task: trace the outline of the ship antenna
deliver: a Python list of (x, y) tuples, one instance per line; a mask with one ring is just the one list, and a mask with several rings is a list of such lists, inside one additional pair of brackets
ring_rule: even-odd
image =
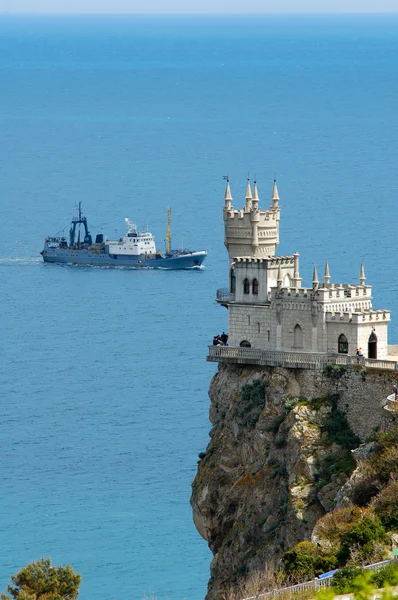
[(79, 209), (78, 207), (79, 213), (79, 220), (81, 220), (81, 200), (79, 203)]
[(166, 211), (167, 215), (167, 232), (165, 237), (166, 245), (166, 249), (169, 254), (171, 251), (171, 210), (170, 206), (169, 206)]

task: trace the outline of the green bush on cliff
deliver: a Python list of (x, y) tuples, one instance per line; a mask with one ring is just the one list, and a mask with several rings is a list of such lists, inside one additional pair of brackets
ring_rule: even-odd
[(256, 379), (253, 383), (244, 385), (241, 390), (239, 407), (236, 413), (237, 420), (241, 426), (254, 427), (265, 405), (265, 398), (266, 382), (260, 379)]
[(374, 562), (385, 557), (387, 548), (391, 545), (391, 541), (389, 537), (386, 533), (379, 518), (375, 515), (369, 512), (363, 516), (359, 522), (354, 524), (351, 528), (342, 535), (340, 543), (340, 548), (337, 554), (339, 565), (345, 565), (354, 550), (356, 561), (363, 564)]
[(320, 551), (317, 545), (307, 541), (298, 543), (292, 550), (285, 553), (282, 559), (285, 571), (287, 575), (296, 581), (303, 581), (312, 579), (317, 575), (335, 568), (337, 565), (337, 559), (333, 554)]
[(398, 585), (398, 565), (393, 563), (376, 571), (364, 570), (366, 569), (355, 567), (346, 567), (337, 572), (334, 576), (331, 583), (333, 588), (334, 594), (345, 594), (353, 591), (363, 576), (368, 580), (368, 583), (378, 589), (387, 586), (394, 586)]

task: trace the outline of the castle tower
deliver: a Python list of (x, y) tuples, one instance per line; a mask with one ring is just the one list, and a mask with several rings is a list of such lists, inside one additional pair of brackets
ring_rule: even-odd
[(225, 235), (224, 242), (229, 254), (230, 264), (234, 258), (242, 257), (261, 258), (268, 258), (274, 256), (279, 243), (279, 222), (280, 218), (279, 195), (275, 180), (271, 198), (272, 204), (268, 210), (262, 210), (259, 206), (258, 184), (254, 181), (253, 194), (251, 189), (250, 180), (247, 181), (244, 207), (240, 210), (234, 209), (231, 202), (232, 198), (228, 180), (225, 196), (224, 207), (224, 215)]

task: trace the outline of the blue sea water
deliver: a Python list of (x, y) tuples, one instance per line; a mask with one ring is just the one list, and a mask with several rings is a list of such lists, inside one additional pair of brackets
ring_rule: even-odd
[[(223, 175), (229, 174), (235, 207), (243, 206), (246, 174), (257, 177), (262, 206), (268, 206), (275, 171), (278, 179), (282, 209), (280, 254), (300, 252), (302, 280), (310, 286), (314, 261), (320, 270), (328, 257), (333, 282), (357, 280), (360, 260), (364, 260), (368, 284), (374, 285), (374, 306), (393, 310), (390, 342), (398, 342), (398, 286), (396, 277), (398, 93), (398, 16), (292, 17), (20, 17), (7, 15), (0, 17), (0, 188), (0, 299), (1, 490), (0, 499), (0, 589), (4, 589), (12, 573), (31, 560), (50, 555), (55, 563), (71, 563), (83, 576), (81, 596), (84, 600), (139, 599), (153, 592), (160, 600), (201, 600), (205, 594), (211, 555), (192, 524), (189, 499), (198, 453), (206, 447), (209, 429), (207, 388), (215, 367), (205, 363), (206, 347), (214, 333), (226, 328), (227, 313), (214, 302), (215, 289), (227, 283), (227, 258), (223, 243)], [(39, 256), (44, 237), (66, 227), (80, 200), (93, 233), (104, 232), (111, 238), (123, 232), (125, 216), (150, 227), (162, 248), (165, 229), (165, 209), (170, 203), (173, 211), (173, 243), (209, 251), (205, 270), (194, 272), (133, 271), (44, 265)]]

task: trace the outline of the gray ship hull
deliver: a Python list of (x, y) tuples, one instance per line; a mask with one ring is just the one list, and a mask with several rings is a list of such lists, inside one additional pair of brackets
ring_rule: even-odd
[(133, 256), (129, 255), (112, 255), (105, 253), (97, 253), (84, 248), (80, 249), (58, 248), (46, 248), (42, 253), (44, 261), (50, 263), (95, 266), (107, 266), (122, 267), (136, 269), (148, 268), (155, 269), (168, 269), (172, 270), (189, 269), (197, 268), (201, 266), (207, 254), (205, 251), (195, 252), (176, 252), (169, 255), (159, 255), (147, 257), (146, 255)]

